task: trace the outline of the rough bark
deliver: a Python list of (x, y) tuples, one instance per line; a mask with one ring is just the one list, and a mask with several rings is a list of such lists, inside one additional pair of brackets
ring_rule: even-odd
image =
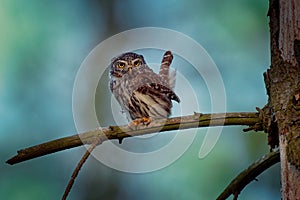
[(300, 199), (300, 65), (300, 4), (300, 0), (270, 0), (269, 15), (270, 19), (271, 53), (271, 66), (264, 75), (267, 92), (269, 99), (268, 103), (265, 107), (271, 114), (269, 133), (271, 147), (275, 146), (279, 139), (280, 156), (281, 160), (281, 173), (282, 199), (287, 200), (291, 200)]

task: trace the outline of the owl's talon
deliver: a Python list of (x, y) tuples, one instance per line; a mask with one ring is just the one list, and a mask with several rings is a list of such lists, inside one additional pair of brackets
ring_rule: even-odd
[(151, 122), (151, 119), (146, 117), (141, 117), (143, 118), (139, 118), (134, 120), (129, 123), (129, 127), (131, 128), (135, 128), (136, 129), (140, 124), (148, 126)]
[(146, 117), (143, 117), (142, 119), (142, 123), (147, 126), (151, 123), (151, 119)]

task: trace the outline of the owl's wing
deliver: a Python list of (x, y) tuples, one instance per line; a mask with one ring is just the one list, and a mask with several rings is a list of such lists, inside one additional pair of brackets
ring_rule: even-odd
[(157, 118), (165, 118), (169, 116), (171, 112), (172, 103), (171, 100), (176, 100), (174, 101), (180, 102), (179, 98), (172, 90), (165, 86), (157, 83), (150, 83), (139, 87), (138, 89), (133, 92), (131, 99), (129, 112), (132, 119), (144, 117)]
[(159, 98), (163, 99), (166, 98), (170, 100), (173, 100), (179, 103), (180, 101), (179, 97), (169, 88), (161, 84), (157, 83), (151, 83), (142, 86), (137, 89), (137, 93), (138, 92), (142, 94), (147, 94), (152, 95)]

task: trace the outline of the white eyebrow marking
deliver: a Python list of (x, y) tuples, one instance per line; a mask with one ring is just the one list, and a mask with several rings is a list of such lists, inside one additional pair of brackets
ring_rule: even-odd
[(133, 64), (137, 61), (141, 61), (141, 59), (139, 58), (135, 58), (137, 59), (132, 60), (131, 64)]
[(141, 59), (137, 58), (132, 61), (133, 62), (134, 62)]
[(127, 61), (121, 60), (119, 60), (118, 63), (123, 63), (127, 64)]

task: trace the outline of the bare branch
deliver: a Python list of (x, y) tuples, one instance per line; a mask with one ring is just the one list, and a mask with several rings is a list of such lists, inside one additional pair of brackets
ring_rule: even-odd
[(280, 162), (280, 154), (278, 148), (275, 152), (271, 152), (263, 156), (262, 158), (255, 162), (237, 176), (232, 181), (219, 196), (216, 200), (223, 200), (227, 199), (232, 193), (234, 195), (234, 199), (237, 199), (238, 196), (245, 186), (249, 184), (252, 181), (257, 179), (255, 178), (270, 167), (279, 162)]
[(91, 153), (96, 147), (98, 145), (102, 143), (102, 142), (101, 138), (98, 138), (98, 140), (96, 140), (92, 143), (88, 149), (82, 157), (81, 159), (74, 170), (72, 174), (69, 182), (67, 186), (63, 195), (62, 200), (66, 200), (69, 193), (72, 187), (79, 172), (85, 162), (88, 158)]
[[(102, 137), (103, 141), (107, 140), (118, 139), (120, 143), (124, 138), (129, 137), (167, 131), (176, 130), (180, 130), (199, 127), (234, 125), (258, 126), (262, 123), (257, 112), (242, 112), (240, 113), (231, 113), (209, 114), (204, 114), (196, 113), (193, 115), (170, 118), (163, 120), (152, 121), (151, 124), (147, 126), (138, 127), (134, 128), (126, 125), (122, 126), (112, 126), (103, 128), (99, 128), (79, 134), (74, 135), (54, 140), (20, 150), (19, 150), (17, 155), (6, 161), (7, 163), (12, 165), (21, 162), (42, 156), (67, 149), (76, 147), (85, 144), (92, 144), (97, 138)], [(255, 129), (257, 130), (263, 130), (262, 129)]]

